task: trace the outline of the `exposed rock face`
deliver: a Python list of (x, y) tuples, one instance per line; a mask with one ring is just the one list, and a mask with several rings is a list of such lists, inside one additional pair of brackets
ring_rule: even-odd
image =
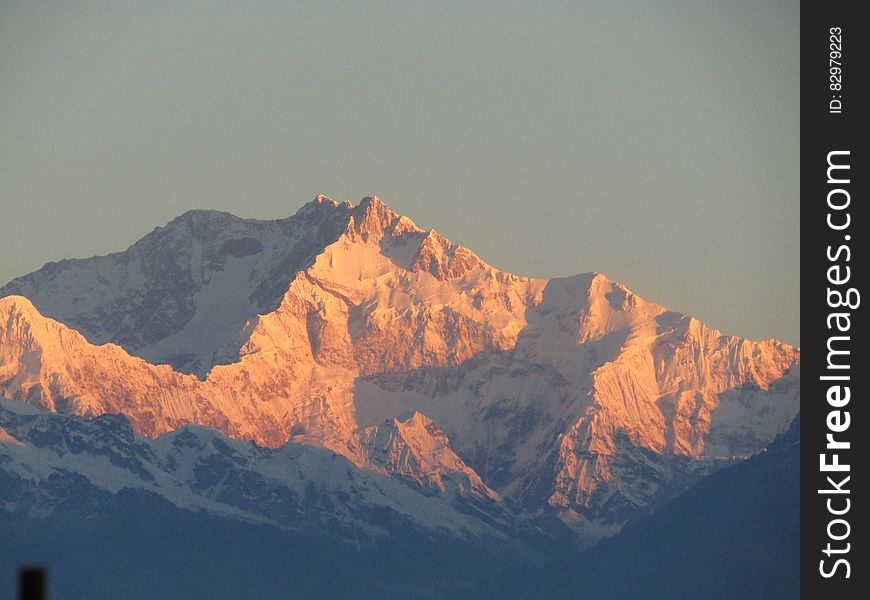
[[(482, 498), (506, 496), (531, 509), (553, 508), (566, 516), (618, 525), (641, 509), (655, 505), (719, 465), (757, 453), (787, 428), (799, 409), (799, 350), (777, 341), (754, 342), (729, 336), (637, 296), (619, 284), (595, 273), (550, 280), (521, 277), (494, 269), (469, 251), (393, 212), (376, 198), (366, 198), (356, 207), (320, 197), (286, 221), (252, 222), (220, 213), (189, 213), (140, 240), (124, 253), (51, 265), (7, 285), (0, 292), (21, 294), (0, 299), (0, 393), (55, 411), (83, 415), (123, 412), (139, 433), (153, 437), (192, 423), (208, 425), (232, 437), (277, 447), (289, 440), (328, 447), (361, 466), (409, 478), (434, 491), (461, 489)], [(234, 307), (225, 313), (212, 308), (224, 300)], [(204, 377), (183, 373), (161, 360)]]

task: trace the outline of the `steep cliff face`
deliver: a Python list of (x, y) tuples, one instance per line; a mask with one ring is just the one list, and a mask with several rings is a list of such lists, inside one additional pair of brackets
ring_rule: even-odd
[[(550, 280), (521, 277), (494, 269), (471, 252), (389, 210), (378, 198), (366, 198), (356, 207), (320, 197), (286, 221), (256, 222), (209, 214), (208, 252), (193, 251), (193, 232), (171, 238), (179, 241), (150, 257), (147, 250), (179, 227), (175, 220), (120, 254), (44, 268), (1, 289), (25, 294), (0, 299), (0, 393), (56, 411), (85, 415), (123, 411), (139, 433), (153, 437), (194, 422), (273, 447), (291, 440), (331, 448), (360, 466), (415, 480), (431, 490), (463, 489), (482, 497), (507, 496), (529, 508), (553, 507), (571, 521), (591, 519), (615, 525), (682, 489), (718, 466), (759, 452), (789, 425), (799, 408), (799, 350), (777, 341), (754, 342), (729, 336), (637, 296), (620, 284), (594, 273)], [(190, 266), (210, 277), (189, 288), (190, 313), (162, 306), (151, 313), (162, 323), (167, 315), (180, 315), (162, 338), (142, 330), (139, 299), (193, 275)], [(209, 307), (221, 297), (215, 282), (227, 273), (198, 258), (224, 247), (254, 249), (253, 238), (261, 247), (227, 294), (243, 303), (230, 320)], [(98, 283), (110, 262), (141, 270), (159, 261), (185, 266), (162, 271), (137, 287), (124, 278)], [(198, 358), (181, 364), (203, 378), (149, 362), (157, 348), (167, 358), (182, 352)], [(220, 338), (201, 336), (198, 322)]]

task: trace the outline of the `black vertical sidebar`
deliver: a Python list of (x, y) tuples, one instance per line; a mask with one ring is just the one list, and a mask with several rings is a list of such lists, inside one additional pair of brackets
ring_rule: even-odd
[(870, 377), (870, 353), (861, 350), (870, 347), (865, 314), (870, 308), (870, 291), (864, 285), (869, 267), (866, 238), (870, 233), (870, 216), (864, 206), (867, 199), (868, 164), (866, 114), (869, 109), (864, 80), (869, 72), (866, 49), (870, 43), (870, 24), (857, 15), (863, 3), (814, 1), (801, 4), (801, 363), (801, 590), (805, 597), (843, 600), (866, 597), (870, 590), (870, 566), (858, 559), (870, 550), (870, 534), (865, 529), (868, 495), (857, 490), (870, 484), (866, 458), (870, 448)]

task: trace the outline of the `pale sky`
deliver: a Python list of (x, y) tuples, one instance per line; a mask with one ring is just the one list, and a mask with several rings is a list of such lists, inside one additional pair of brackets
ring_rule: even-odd
[(589, 271), (603, 272), (645, 298), (698, 317), (727, 334), (799, 343), (799, 9), (798, 1), (474, 2), (12, 2), (0, 0), (0, 283), (41, 267), (45, 262), (122, 250), (146, 233), (190, 208), (215, 208), (249, 218), (287, 217), (320, 192), (340, 201), (376, 194), (395, 210), (473, 250), (494, 266), (528, 276), (560, 276)]

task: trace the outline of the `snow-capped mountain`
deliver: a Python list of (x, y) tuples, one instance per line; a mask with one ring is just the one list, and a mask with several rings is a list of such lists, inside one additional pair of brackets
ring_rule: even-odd
[(53, 263), (0, 289), (0, 394), (52, 411), (87, 416), (123, 412), (138, 434), (156, 439), (192, 423), (211, 427), (236, 440), (253, 440), (266, 447), (319, 446), (348, 458), (356, 467), (406, 480), (437, 494), (458, 491), (485, 502), (507, 501), (530, 512), (552, 512), (592, 537), (614, 532), (630, 518), (657, 505), (715, 469), (763, 450), (799, 411), (799, 350), (776, 340), (757, 342), (724, 335), (692, 318), (640, 298), (620, 284), (594, 273), (552, 280), (522, 277), (495, 269), (468, 250), (394, 212), (373, 196), (354, 206), (320, 197), (284, 221), (253, 221), (209, 211), (187, 213), (122, 252), (104, 257)]

